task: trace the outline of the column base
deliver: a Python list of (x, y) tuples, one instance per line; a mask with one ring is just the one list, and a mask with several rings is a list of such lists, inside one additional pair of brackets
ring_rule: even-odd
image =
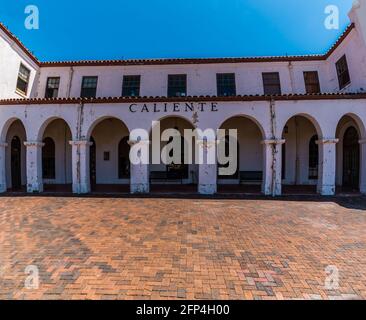
[(216, 193), (217, 193), (217, 185), (215, 184), (199, 184), (198, 186), (198, 190), (199, 194), (208, 195), (212, 195)]
[(43, 183), (34, 183), (32, 184), (27, 184), (27, 192), (30, 193), (39, 193), (43, 192)]
[(7, 190), (7, 186), (4, 184), (0, 184), (0, 193), (5, 193)]
[(74, 194), (88, 194), (90, 191), (90, 186), (87, 184), (81, 184), (77, 183), (72, 185), (72, 190)]
[(266, 185), (262, 185), (262, 191), (261, 189), (262, 194), (266, 195), (267, 196), (273, 195), (272, 194), (271, 189), (270, 187)]
[(323, 186), (318, 186), (318, 193), (322, 195), (323, 196), (331, 196), (335, 195), (335, 185), (321, 185)]
[(281, 196), (282, 194), (282, 184), (280, 183), (275, 185), (275, 191), (276, 192), (272, 193), (271, 186), (262, 186), (262, 193), (267, 196)]
[(360, 193), (364, 195), (366, 195), (366, 185), (361, 185), (360, 188)]
[(149, 184), (140, 183), (138, 184), (131, 184), (130, 187), (131, 191), (130, 189), (131, 194), (146, 194), (150, 192), (150, 189)]

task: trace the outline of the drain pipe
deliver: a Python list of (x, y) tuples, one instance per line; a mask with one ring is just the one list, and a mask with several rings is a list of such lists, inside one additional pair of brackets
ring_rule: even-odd
[(66, 93), (67, 98), (70, 98), (71, 91), (73, 78), (74, 73), (74, 69), (72, 65), (70, 68), (69, 75), (69, 81), (67, 89), (67, 95)]
[(271, 132), (274, 143), (271, 144), (272, 154), (272, 185), (271, 189), (272, 193), (272, 197), (276, 196), (275, 192), (276, 186), (276, 179), (277, 171), (276, 160), (277, 162), (276, 155), (276, 148), (277, 150), (276, 141), (276, 116), (275, 105), (275, 101), (274, 97), (271, 97), (270, 104), (270, 108), (271, 128)]
[(291, 61), (288, 62), (288, 67), (290, 79), (291, 89), (291, 93), (294, 94), (295, 92), (295, 83), (294, 78), (293, 65)]
[[(82, 128), (84, 112), (84, 103), (80, 102), (79, 106), (78, 107), (78, 112), (76, 136), (77, 141), (80, 141), (82, 136)], [(77, 147), (77, 156), (76, 167), (77, 173), (76, 171), (77, 178), (77, 182), (80, 189), (81, 183), (80, 166), (81, 160), (80, 149), (80, 145), (78, 142)]]

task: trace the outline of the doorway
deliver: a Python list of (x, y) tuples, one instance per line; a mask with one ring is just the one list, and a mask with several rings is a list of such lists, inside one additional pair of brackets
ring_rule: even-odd
[(19, 137), (15, 135), (12, 139), (11, 144), (11, 175), (12, 189), (15, 190), (20, 190), (21, 188), (21, 142)]
[(343, 187), (350, 188), (354, 190), (358, 190), (359, 186), (359, 177), (360, 157), (359, 138), (358, 133), (355, 127), (351, 126), (346, 131), (344, 135), (343, 146)]

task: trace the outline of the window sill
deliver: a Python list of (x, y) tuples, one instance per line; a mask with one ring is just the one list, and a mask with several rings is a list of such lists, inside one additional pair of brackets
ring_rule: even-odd
[(27, 94), (21, 91), (16, 89), (15, 92), (15, 93), (23, 98), (27, 98)]
[(351, 82), (349, 83), (342, 88), (339, 89), (339, 92), (343, 93), (350, 87), (352, 83)]

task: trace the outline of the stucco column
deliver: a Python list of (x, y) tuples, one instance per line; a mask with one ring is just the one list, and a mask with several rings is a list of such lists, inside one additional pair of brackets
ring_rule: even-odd
[(42, 166), (42, 148), (44, 145), (44, 143), (37, 141), (28, 141), (23, 143), (26, 147), (26, 162), (27, 184), (27, 192), (34, 193), (43, 192)]
[(6, 181), (6, 148), (8, 145), (8, 144), (4, 142), (0, 142), (0, 193), (6, 192), (7, 188)]
[(366, 194), (366, 139), (364, 139), (359, 141), (360, 145), (360, 191), (362, 194)]
[(325, 139), (321, 140), (318, 140), (317, 143), (319, 146), (319, 164), (318, 183), (317, 190), (320, 194), (325, 196), (334, 195), (336, 190), (335, 182), (336, 174), (336, 145), (339, 140), (337, 139)]
[[(141, 155), (141, 149), (140, 152), (130, 152), (130, 193), (135, 194), (139, 193), (142, 194), (150, 192), (149, 173), (149, 167), (148, 160), (144, 161)], [(145, 152), (148, 150), (150, 142), (149, 140), (131, 140), (128, 142), (131, 148), (137, 147), (145, 150)]]
[(266, 195), (278, 196), (282, 194), (282, 145), (286, 141), (282, 139), (270, 139), (268, 140), (263, 140), (262, 143), (264, 147), (264, 167), (262, 187), (262, 193)]
[(92, 143), (86, 140), (80, 140), (76, 141), (71, 141), (69, 142), (72, 147), (72, 183), (73, 193), (80, 194), (85, 194), (90, 192), (90, 171), (89, 167), (90, 147)]
[[(197, 145), (199, 149), (198, 151), (202, 156), (200, 160), (199, 166), (198, 183), (198, 193), (206, 195), (211, 195), (217, 193), (217, 167), (216, 150), (209, 150), (216, 147), (216, 140), (209, 141), (205, 140), (198, 140)], [(208, 155), (212, 151), (211, 157)], [(212, 155), (215, 154), (215, 156)]]

